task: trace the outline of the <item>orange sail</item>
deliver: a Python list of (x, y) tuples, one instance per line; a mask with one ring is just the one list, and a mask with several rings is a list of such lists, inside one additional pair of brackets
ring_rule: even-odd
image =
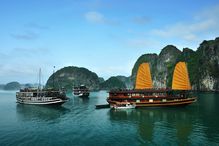
[(174, 74), (173, 73), (172, 89), (175, 90), (191, 90), (191, 87), (189, 79), (188, 71), (186, 65), (186, 63), (184, 62), (178, 62), (175, 67)]
[(149, 89), (153, 88), (151, 76), (149, 63), (143, 63), (139, 66), (136, 79), (135, 89)]

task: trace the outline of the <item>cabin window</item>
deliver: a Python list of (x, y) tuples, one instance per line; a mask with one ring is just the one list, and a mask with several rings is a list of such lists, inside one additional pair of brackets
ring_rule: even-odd
[(27, 96), (29, 97), (33, 95), (32, 93), (28, 93)]
[(162, 99), (162, 102), (166, 102), (167, 100), (166, 99)]
[(141, 100), (136, 100), (137, 103), (141, 102), (139, 101)]
[(149, 102), (153, 102), (153, 99), (149, 99)]

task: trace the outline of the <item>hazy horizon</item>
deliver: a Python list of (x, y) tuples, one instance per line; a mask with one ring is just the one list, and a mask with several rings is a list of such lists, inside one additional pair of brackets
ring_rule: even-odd
[(71, 66), (84, 67), (95, 73), (106, 80), (111, 76), (121, 75), (130, 76), (132, 68), (137, 59), (143, 54), (148, 53), (160, 53), (161, 49), (168, 45), (173, 45), (181, 50), (187, 47), (196, 50), (202, 41), (214, 39), (219, 36), (219, 2), (215, 0), (205, 1), (177, 1), (169, 0), (164, 2), (160, 0), (148, 1), (140, 0), (136, 2), (129, 0), (126, 1), (122, 0), (118, 1), (96, 0), (76, 1), (65, 0), (61, 1), (43, 0), (34, 1), (22, 0), (18, 1), (14, 0), (7, 1), (3, 0), (0, 6), (0, 16), (1, 20), (0, 27), (0, 84), (4, 84), (13, 81), (17, 81), (21, 83), (37, 83), (38, 68), (42, 69), (44, 84), (53, 72), (53, 65), (56, 71), (66, 66)]

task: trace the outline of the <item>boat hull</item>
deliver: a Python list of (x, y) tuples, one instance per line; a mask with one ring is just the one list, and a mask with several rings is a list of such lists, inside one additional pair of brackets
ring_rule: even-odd
[(57, 99), (59, 100), (47, 101), (29, 101), (19, 100), (18, 98), (17, 103), (22, 104), (37, 105), (61, 105), (67, 101), (68, 100)]
[(25, 88), (26, 89), (22, 89), (18, 92), (16, 92), (16, 97), (17, 103), (23, 104), (36, 105), (60, 105), (66, 102), (69, 98), (66, 96), (65, 91), (61, 90), (56, 90), (46, 89), (42, 90)]
[(128, 106), (120, 107), (114, 106), (111, 108), (118, 110), (133, 109), (135, 109), (136, 106)]
[(73, 93), (73, 95), (78, 97), (85, 98), (89, 97), (89, 93), (83, 93), (77, 94)]
[[(182, 106), (194, 103), (195, 101), (196, 103), (196, 98), (194, 97), (192, 98), (178, 99), (174, 99), (162, 101), (152, 101), (148, 100), (150, 101), (135, 102), (131, 101), (133, 102), (130, 101), (130, 103), (135, 104), (136, 108), (145, 107), (158, 107), (173, 106)], [(114, 105), (119, 101), (111, 100), (113, 99), (109, 99), (107, 100), (109, 104), (113, 106)]]

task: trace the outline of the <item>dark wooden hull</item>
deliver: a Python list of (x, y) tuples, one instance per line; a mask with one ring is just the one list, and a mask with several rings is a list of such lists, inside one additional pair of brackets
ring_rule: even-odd
[[(176, 99), (178, 98), (174, 99), (170, 99), (170, 100), (168, 99), (164, 101), (162, 100), (148, 101), (150, 100), (146, 101), (142, 101), (138, 102), (131, 100), (127, 102), (130, 102), (131, 104), (135, 104), (136, 106), (136, 108), (141, 107), (158, 107), (173, 106), (182, 106), (190, 104), (196, 101), (196, 97), (191, 97), (193, 98), (186, 98)], [(118, 101), (110, 99), (108, 99), (107, 102), (111, 105), (113, 105), (117, 103)]]

